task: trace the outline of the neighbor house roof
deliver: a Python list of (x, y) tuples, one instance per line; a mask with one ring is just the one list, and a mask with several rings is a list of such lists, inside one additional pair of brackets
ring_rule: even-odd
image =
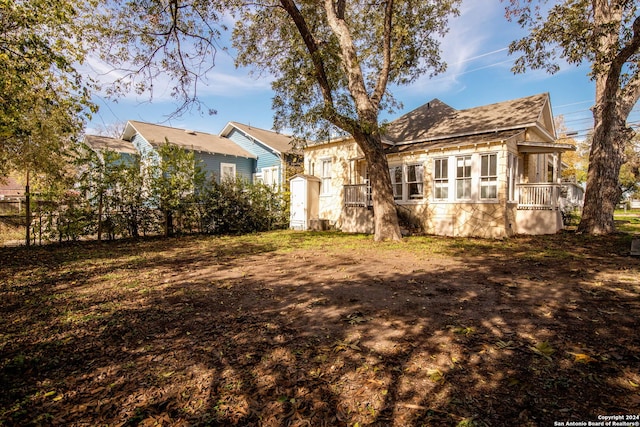
[(219, 136), (203, 132), (182, 129), (136, 121), (129, 121), (123, 134), (123, 139), (130, 140), (137, 133), (153, 146), (158, 146), (168, 141), (172, 144), (179, 146), (185, 149), (215, 154), (230, 155), (247, 158), (256, 158), (256, 156), (245, 150), (230, 140)]
[(478, 107), (458, 111), (436, 99), (404, 115), (388, 125), (385, 136), (389, 140), (396, 144), (409, 144), (447, 139), (480, 134), (500, 132), (531, 127), (537, 127), (544, 133), (549, 134), (549, 139), (553, 140), (552, 130), (548, 129), (549, 124), (545, 124), (544, 109), (549, 103), (549, 97), (547, 93), (536, 95)]
[(85, 142), (94, 150), (103, 150), (107, 149), (112, 150), (118, 153), (129, 154), (136, 154), (137, 151), (131, 142), (120, 139), (110, 137), (94, 135), (85, 135)]
[(293, 143), (295, 138), (292, 136), (258, 128), (236, 122), (229, 122), (225, 127), (220, 134), (220, 136), (225, 137), (229, 135), (234, 128), (276, 151), (279, 153), (286, 153), (298, 151), (295, 148)]

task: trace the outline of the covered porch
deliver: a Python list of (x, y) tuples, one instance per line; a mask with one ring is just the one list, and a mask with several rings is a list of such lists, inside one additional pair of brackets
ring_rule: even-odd
[(519, 234), (552, 234), (564, 228), (561, 211), (562, 205), (562, 180), (561, 176), (562, 166), (562, 153), (576, 148), (570, 144), (524, 141), (517, 144), (520, 157), (523, 161), (523, 166), (520, 171), (519, 181), (515, 186), (516, 191), (515, 232)]

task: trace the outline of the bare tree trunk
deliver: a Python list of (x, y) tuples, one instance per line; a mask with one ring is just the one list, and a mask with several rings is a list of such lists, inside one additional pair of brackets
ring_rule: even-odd
[[(625, 147), (633, 136), (633, 130), (627, 127), (626, 122), (630, 112), (640, 96), (640, 81), (637, 73), (628, 80), (625, 86), (621, 86), (621, 74), (626, 62), (640, 49), (640, 17), (636, 17), (632, 27), (634, 36), (619, 50), (618, 31), (602, 31), (600, 36), (597, 63), (608, 65), (608, 71), (595, 73), (596, 104), (593, 109), (594, 121), (594, 132), (590, 154), (585, 197), (582, 218), (577, 231), (592, 234), (607, 234), (615, 232), (614, 211), (622, 193), (619, 183), (620, 169), (625, 160), (624, 155)], [(603, 27), (610, 26), (619, 30), (621, 23), (622, 11), (620, 2), (594, 1), (594, 21)]]
[(627, 134), (619, 129), (607, 129), (601, 123), (595, 130), (590, 153), (588, 174), (582, 218), (577, 231), (596, 235), (603, 234), (609, 234), (615, 232), (615, 226), (613, 216), (616, 204), (619, 202), (622, 191), (619, 184), (619, 173), (624, 160), (624, 148), (628, 140)]
[[(387, 160), (379, 135), (363, 135), (356, 140), (363, 151), (368, 164), (369, 174), (372, 190), (372, 195), (374, 215), (374, 224), (375, 228), (374, 239), (376, 241), (390, 240), (399, 241), (402, 237), (399, 226), (396, 207), (393, 195), (392, 185)], [(359, 141), (362, 137), (363, 141)]]

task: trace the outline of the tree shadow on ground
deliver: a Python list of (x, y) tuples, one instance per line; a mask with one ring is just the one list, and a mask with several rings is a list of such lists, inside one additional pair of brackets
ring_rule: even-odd
[[(0, 418), (5, 424), (234, 425), (288, 426), (419, 425), (552, 425), (554, 421), (595, 420), (602, 414), (634, 413), (640, 407), (637, 323), (639, 312), (638, 260), (624, 256), (625, 238), (583, 240), (576, 251), (563, 251), (562, 236), (548, 239), (518, 239), (500, 245), (480, 240), (449, 239), (443, 249), (428, 253), (422, 245), (381, 246), (357, 240), (349, 250), (339, 246), (280, 251), (268, 244), (230, 244), (221, 250), (221, 240), (187, 239), (182, 244), (112, 245), (78, 269), (61, 262), (45, 274), (39, 261), (28, 262), (3, 288), (3, 325)], [(25, 281), (18, 274), (33, 275), (33, 281)], [(134, 255), (147, 251), (139, 260)]]

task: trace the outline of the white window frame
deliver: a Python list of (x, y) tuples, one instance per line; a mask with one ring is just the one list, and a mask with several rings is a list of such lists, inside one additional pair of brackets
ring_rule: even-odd
[[(389, 170), (393, 190), (394, 200), (401, 202), (415, 201), (416, 202), (424, 199), (424, 163), (411, 163), (390, 167)], [(416, 169), (415, 170), (415, 179), (410, 181), (409, 178), (411, 168), (415, 168), (420, 168), (420, 172)], [(418, 190), (411, 195), (413, 185)]]
[(397, 166), (389, 167), (389, 170), (392, 186), (394, 200), (399, 201), (403, 201), (403, 180), (402, 165)]
[(331, 193), (332, 166), (332, 160), (329, 158), (320, 159), (321, 169), (320, 171), (321, 185), (320, 195), (330, 195)]
[(498, 153), (484, 153), (480, 155), (480, 183), (479, 200), (494, 200), (498, 199)]
[[(443, 201), (449, 199), (450, 190), (449, 167), (449, 157), (443, 157), (434, 159), (433, 180), (433, 196), (434, 200)], [(443, 171), (443, 164), (445, 165), (444, 172)]]
[[(412, 200), (420, 200), (424, 199), (424, 165), (421, 163), (414, 163), (412, 164), (407, 164), (405, 167), (406, 185), (406, 189), (407, 199)], [(411, 173), (410, 172), (413, 167), (414, 173), (414, 179), (410, 180)], [(415, 188), (415, 191), (412, 189)]]
[[(472, 192), (473, 162), (472, 155), (455, 156), (455, 159), (455, 199), (467, 201), (472, 199)], [(462, 184), (463, 191), (461, 195), (460, 189)], [(464, 163), (460, 166), (461, 161)], [(461, 169), (463, 173), (460, 175)]]
[(271, 167), (266, 167), (261, 169), (261, 182), (266, 185), (275, 187), (279, 186), (280, 182), (279, 175), (279, 166), (273, 166)]
[[(236, 164), (232, 163), (220, 163), (220, 178), (221, 182), (229, 180), (229, 179), (234, 180), (236, 179), (236, 175), (237, 171)], [(232, 169), (231, 173), (224, 171), (228, 168)]]

